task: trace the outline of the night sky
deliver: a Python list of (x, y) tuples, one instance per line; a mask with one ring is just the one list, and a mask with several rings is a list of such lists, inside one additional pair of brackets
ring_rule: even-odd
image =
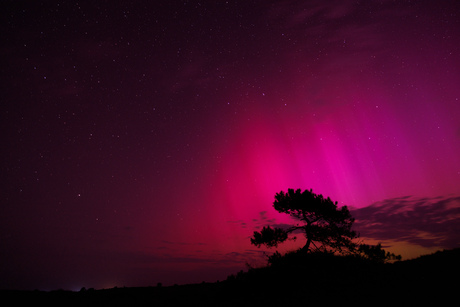
[(264, 263), (263, 250), (250, 245), (249, 237), (263, 225), (279, 225), (291, 222), (272, 208), (275, 193), (290, 188), (310, 189), (352, 208), (356, 229), (367, 243), (382, 242), (386, 249), (400, 254), (406, 259), (438, 250), (460, 246), (460, 1), (350, 1), (290, 1), (21, 1), (3, 0), (0, 5), (1, 100), (0, 289), (66, 289), (150, 286), (221, 280), (247, 266)]

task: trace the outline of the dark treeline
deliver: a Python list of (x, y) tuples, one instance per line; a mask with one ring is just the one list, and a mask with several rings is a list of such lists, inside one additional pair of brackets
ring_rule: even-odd
[(331, 305), (346, 303), (353, 306), (382, 306), (408, 304), (413, 305), (439, 304), (456, 299), (458, 287), (460, 249), (442, 251), (415, 259), (390, 263), (379, 263), (356, 257), (336, 256), (330, 254), (293, 252), (271, 260), (269, 265), (228, 276), (227, 280), (219, 282), (164, 287), (126, 288), (116, 288), (99, 290), (87, 289), (77, 292), (59, 290), (50, 292), (36, 291), (1, 291), (2, 306), (44, 305), (49, 306), (228, 306), (309, 306), (314, 304)]

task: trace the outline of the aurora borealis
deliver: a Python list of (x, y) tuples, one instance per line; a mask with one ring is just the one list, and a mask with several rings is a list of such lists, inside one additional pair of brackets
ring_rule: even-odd
[[(455, 1), (250, 1), (77, 1), (3, 1), (1, 5), (1, 157), (2, 178), (0, 220), (1, 260), (1, 289), (68, 289), (143, 286), (220, 280), (263, 258), (262, 251), (250, 245), (249, 236), (261, 225), (290, 222), (271, 207), (275, 193), (290, 188), (312, 189), (356, 211), (358, 232), (366, 239), (383, 242), (385, 247), (408, 257), (436, 249), (459, 247), (458, 222), (460, 206), (460, 4)], [(389, 232), (385, 223), (405, 230)]]

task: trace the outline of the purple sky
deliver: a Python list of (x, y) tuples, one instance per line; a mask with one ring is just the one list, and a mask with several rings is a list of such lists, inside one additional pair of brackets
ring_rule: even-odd
[(162, 1), (125, 1), (115, 4), (108, 1), (4, 1), (0, 5), (2, 101), (0, 105), (1, 144), (0, 271), (0, 288), (25, 289), (79, 289), (85, 287), (141, 286), (221, 280), (245, 267), (245, 263), (261, 264), (263, 251), (250, 245), (249, 236), (263, 225), (291, 222), (272, 208), (274, 193), (291, 188), (311, 189), (352, 208), (357, 220), (355, 228), (368, 243), (378, 243), (408, 258), (440, 249), (459, 247), (460, 211), (460, 4), (456, 1)]

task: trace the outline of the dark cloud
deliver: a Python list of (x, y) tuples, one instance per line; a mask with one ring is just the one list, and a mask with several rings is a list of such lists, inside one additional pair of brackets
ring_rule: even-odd
[(202, 253), (195, 253), (179, 255), (175, 253), (166, 253), (128, 252), (114, 253), (110, 260), (110, 264), (114, 267), (119, 266), (123, 266), (131, 268), (140, 267), (147, 269), (162, 266), (173, 267), (184, 265), (192, 264), (197, 267), (200, 267), (203, 271), (210, 271), (215, 269), (232, 268), (227, 273), (244, 269), (247, 263), (259, 264), (265, 261), (266, 254), (263, 250), (247, 249), (240, 252), (220, 252), (218, 251)]
[[(266, 215), (267, 211), (263, 211), (259, 213), (259, 219), (252, 219), (253, 225), (254, 223), (254, 230), (259, 230), (266, 226), (270, 226), (273, 228), (280, 228), (286, 230), (292, 227), (293, 226), (298, 224), (298, 221), (293, 220), (291, 224), (285, 223), (280, 223), (274, 218), (268, 219)], [(294, 234), (298, 233), (302, 233), (302, 230), (297, 230), (293, 232)]]
[(247, 228), (247, 223), (242, 220), (237, 220), (235, 221), (227, 221), (227, 223), (232, 224), (238, 225), (242, 228)]
[(454, 248), (460, 246), (460, 196), (437, 197), (431, 198), (420, 198), (409, 196), (387, 199), (373, 204), (367, 207), (353, 210), (352, 214), (356, 219), (354, 228), (360, 233), (361, 237), (371, 238), (377, 240), (405, 241), (414, 244), (429, 248), (433, 247), (448, 248)]

